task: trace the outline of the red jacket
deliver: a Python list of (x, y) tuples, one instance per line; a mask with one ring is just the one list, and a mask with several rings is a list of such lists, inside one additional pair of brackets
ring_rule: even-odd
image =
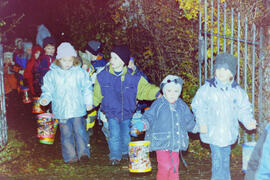
[(28, 60), (24, 73), (24, 78), (32, 94), (35, 95), (35, 92), (33, 86), (33, 75), (32, 71), (36, 60), (35, 58), (35, 54), (37, 51), (41, 51), (39, 52), (42, 53), (42, 49), (39, 45), (35, 45), (32, 50), (32, 55), (30, 59)]

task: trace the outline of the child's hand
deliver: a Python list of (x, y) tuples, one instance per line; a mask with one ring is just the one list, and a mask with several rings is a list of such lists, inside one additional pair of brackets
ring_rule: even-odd
[(204, 125), (200, 125), (200, 133), (203, 133), (204, 134), (208, 132), (208, 128), (207, 125), (203, 124)]
[(88, 111), (89, 111), (93, 109), (93, 106), (91, 105), (86, 105), (87, 112)]
[(42, 99), (41, 101), (40, 99), (40, 104), (43, 106), (47, 105), (47, 100), (46, 99)]
[(145, 125), (142, 121), (138, 121), (136, 122), (135, 122), (131, 128), (131, 136), (136, 137), (143, 131), (145, 131)]
[(19, 70), (19, 74), (24, 75), (24, 70)]
[(256, 129), (256, 124), (257, 126), (256, 120), (255, 122), (253, 121), (251, 122), (247, 125), (247, 129), (250, 130)]
[(158, 94), (160, 95), (156, 98), (161, 98), (162, 96), (162, 94)]

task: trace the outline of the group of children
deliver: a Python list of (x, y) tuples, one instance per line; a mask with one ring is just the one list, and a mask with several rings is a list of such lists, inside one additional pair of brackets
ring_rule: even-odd
[[(134, 128), (141, 132), (146, 130), (145, 139), (150, 141), (150, 151), (156, 151), (158, 166), (157, 179), (161, 180), (170, 179), (179, 179), (179, 152), (187, 150), (189, 142), (187, 132), (200, 133), (201, 141), (209, 145), (211, 150), (212, 168), (212, 180), (219, 179), (230, 180), (230, 159), (231, 145), (236, 142), (239, 132), (239, 121), (249, 130), (256, 129), (256, 124), (247, 93), (235, 82), (234, 77), (236, 73), (237, 61), (233, 55), (226, 53), (217, 55), (214, 66), (215, 77), (206, 81), (204, 85), (199, 88), (191, 104), (193, 115), (188, 106), (180, 97), (184, 81), (179, 76), (171, 75), (166, 76), (158, 87), (148, 82), (144, 76), (135, 69), (129, 67), (131, 55), (128, 45), (117, 45), (112, 48), (109, 63), (98, 52), (101, 45), (98, 41), (90, 41), (85, 48), (85, 52), (79, 51), (79, 55), (73, 46), (67, 42), (63, 42), (57, 47), (56, 56), (54, 56), (55, 42), (50, 38), (43, 41), (43, 58), (38, 58), (39, 48), (33, 48), (32, 56), (25, 68), (32, 69), (32, 78), (29, 70), (24, 70), (30, 91), (38, 95), (40, 86), (40, 104), (46, 107), (51, 101), (52, 111), (55, 118), (59, 119), (61, 136), (62, 152), (65, 163), (72, 163), (80, 161), (85, 162), (89, 160), (90, 154), (89, 138), (86, 131), (85, 117), (88, 112), (98, 107), (105, 114), (108, 124), (109, 131), (108, 144), (110, 152), (109, 157), (111, 165), (119, 165), (121, 160), (128, 160), (128, 145), (130, 141), (130, 128)], [(131, 120), (136, 108), (137, 100), (154, 100), (150, 108), (142, 115), (142, 121), (138, 121), (131, 127)], [(95, 70), (99, 69), (94, 80), (89, 75), (91, 68)], [(102, 61), (92, 62), (88, 59), (98, 59)], [(38, 60), (38, 63), (32, 63)]]

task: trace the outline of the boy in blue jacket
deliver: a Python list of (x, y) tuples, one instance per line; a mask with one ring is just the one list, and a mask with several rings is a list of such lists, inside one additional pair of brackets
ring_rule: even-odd
[(239, 135), (239, 121), (249, 130), (256, 129), (256, 122), (254, 119), (251, 105), (247, 93), (233, 80), (236, 73), (237, 61), (233, 55), (227, 53), (223, 53), (216, 56), (214, 67), (215, 77), (206, 81), (204, 85), (199, 88), (191, 104), (196, 120), (200, 127), (200, 135), (201, 141), (210, 145), (212, 164), (212, 175), (211, 180), (231, 180), (230, 171), (230, 161), (231, 145), (235, 143)]
[(131, 69), (127, 68), (130, 58), (130, 53), (129, 48), (125, 45), (119, 45), (121, 46), (116, 46), (112, 49), (110, 63), (99, 73), (98, 73), (94, 88), (93, 100), (94, 106), (98, 106), (101, 102), (100, 110), (105, 114), (108, 121), (110, 134), (109, 135), (108, 141), (110, 153), (110, 165), (119, 165), (121, 158), (128, 160), (128, 145), (130, 141), (130, 123), (132, 116), (135, 111), (136, 107), (136, 99), (143, 100), (153, 100), (160, 95), (159, 88), (154, 85), (147, 82), (141, 75), (134, 73)]

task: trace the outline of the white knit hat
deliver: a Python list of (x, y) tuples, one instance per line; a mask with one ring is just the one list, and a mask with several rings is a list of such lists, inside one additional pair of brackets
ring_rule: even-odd
[(72, 57), (77, 57), (77, 53), (73, 46), (68, 42), (64, 42), (60, 44), (57, 48), (57, 54), (56, 59), (60, 59), (65, 57), (69, 57), (74, 56)]

